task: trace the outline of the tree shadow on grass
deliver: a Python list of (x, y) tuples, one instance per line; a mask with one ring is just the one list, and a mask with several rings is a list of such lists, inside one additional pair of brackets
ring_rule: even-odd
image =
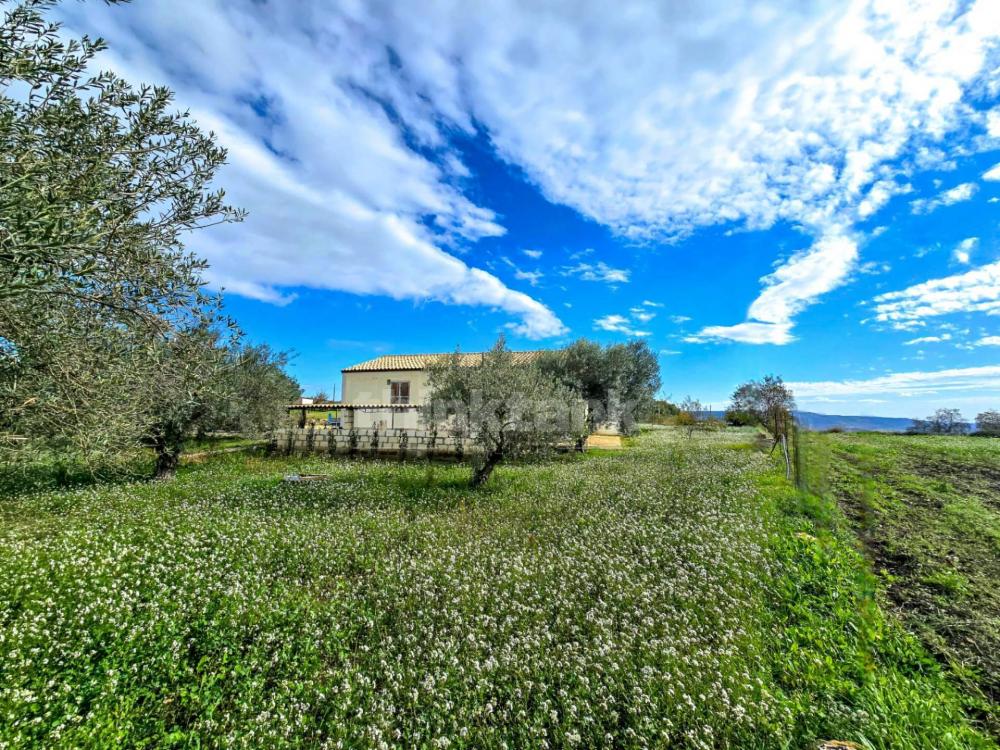
[(75, 489), (102, 484), (125, 482), (148, 478), (151, 470), (147, 462), (139, 460), (118, 463), (88, 464), (81, 460), (54, 455), (49, 455), (26, 461), (0, 462), (0, 500), (7, 499), (34, 492)]

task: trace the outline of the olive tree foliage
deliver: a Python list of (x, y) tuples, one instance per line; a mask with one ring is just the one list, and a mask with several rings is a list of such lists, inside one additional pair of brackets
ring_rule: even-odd
[(976, 424), (977, 432), (982, 435), (996, 436), (1000, 436), (1000, 411), (994, 410), (987, 410), (977, 415), (976, 420)]
[(751, 380), (739, 386), (732, 395), (727, 414), (736, 414), (764, 427), (771, 435), (773, 442), (772, 449), (787, 437), (794, 424), (793, 412), (795, 408), (794, 396), (780, 376), (768, 375), (758, 381)]
[(204, 431), (224, 413), (228, 404), (234, 397), (233, 378), (228, 376), (233, 364), (227, 356), (227, 350), (231, 344), (223, 339), (227, 335), (235, 337), (238, 333), (233, 329), (218, 329), (210, 317), (189, 328), (172, 331), (154, 347), (150, 357), (156, 364), (140, 387), (147, 411), (142, 438), (144, 443), (153, 449), (155, 456), (155, 476), (162, 479), (172, 476), (177, 467), (185, 439), (193, 432)]
[[(134, 87), (110, 73), (92, 73), (91, 62), (105, 44), (100, 40), (62, 38), (59, 26), (44, 17), (54, 4), (47, 0), (4, 3), (0, 34), (0, 449), (46, 443), (87, 456), (114, 454), (148, 439), (162, 421), (153, 405), (162, 405), (165, 395), (184, 391), (197, 373), (212, 371), (210, 355), (186, 341), (191, 331), (222, 325), (202, 287), (203, 262), (185, 250), (183, 240), (189, 231), (242, 218), (242, 212), (225, 205), (223, 191), (211, 189), (212, 179), (226, 157), (212, 135), (201, 131), (186, 113), (173, 111), (171, 91), (158, 87)], [(173, 374), (181, 378), (176, 389), (165, 381)]]
[(297, 400), (301, 394), (300, 384), (285, 371), (289, 361), (288, 353), (273, 350), (268, 344), (253, 345), (238, 341), (226, 351), (226, 367), (223, 371), (227, 384), (226, 392), (229, 397), (213, 414), (213, 420), (204, 425), (206, 430), (231, 431), (247, 436), (258, 436), (270, 433), (287, 422), (287, 406)]
[(732, 395), (727, 415), (739, 415), (739, 419), (746, 419), (764, 427), (772, 438), (771, 453), (781, 444), (786, 467), (786, 477), (791, 478), (792, 472), (792, 463), (788, 443), (789, 434), (794, 430), (794, 415), (795, 404), (792, 392), (783, 382), (780, 376), (768, 375), (758, 381), (749, 381), (739, 386)]
[(471, 484), (475, 488), (486, 482), (497, 465), (507, 459), (543, 454), (553, 450), (559, 441), (574, 441), (584, 433), (584, 405), (571, 390), (557, 383), (551, 376), (533, 364), (516, 364), (502, 335), (492, 349), (475, 364), (464, 363), (457, 353), (430, 367), (428, 376), (429, 402), (423, 409), (424, 421), (435, 426), (446, 424), (456, 435), (471, 439), (478, 449), (474, 455), (474, 466)]
[(603, 423), (613, 423), (626, 434), (634, 430), (638, 416), (651, 413), (654, 406), (654, 396), (661, 384), (658, 359), (645, 342), (637, 341), (603, 347), (596, 342), (580, 339), (564, 349), (545, 353), (538, 359), (538, 368), (585, 400), (588, 405), (588, 427), (592, 430)]
[(935, 413), (923, 420), (915, 420), (908, 431), (917, 434), (963, 435), (969, 432), (970, 426), (964, 419), (959, 409), (942, 408), (936, 410)]
[(184, 250), (182, 238), (186, 231), (241, 217), (243, 213), (224, 204), (224, 191), (210, 189), (211, 181), (226, 155), (210, 134), (203, 133), (186, 113), (173, 112), (170, 89), (144, 86), (137, 89), (110, 73), (92, 73), (89, 67), (96, 53), (106, 48), (103, 40), (61, 40), (58, 24), (46, 20), (43, 13), (55, 4), (47, 0), (28, 0), (9, 7), (0, 26), (0, 296), (25, 299), (36, 305), (66, 302), (97, 307), (163, 329), (173, 309), (187, 304), (198, 285), (203, 262)]

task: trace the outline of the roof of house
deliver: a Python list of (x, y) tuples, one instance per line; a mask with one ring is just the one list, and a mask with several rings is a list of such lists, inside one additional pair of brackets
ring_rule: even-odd
[[(413, 370), (423, 370), (442, 360), (451, 357), (454, 353), (430, 354), (384, 355), (343, 369), (342, 372)], [(515, 364), (526, 364), (532, 362), (542, 354), (544, 350), (511, 352)], [(476, 353), (459, 353), (459, 361), (461, 365), (476, 365), (486, 353), (478, 352)]]

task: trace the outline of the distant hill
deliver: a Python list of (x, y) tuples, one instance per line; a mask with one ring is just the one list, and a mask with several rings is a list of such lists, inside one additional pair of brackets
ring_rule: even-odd
[(796, 411), (795, 416), (800, 426), (805, 429), (819, 431), (834, 428), (839, 428), (848, 431), (865, 431), (904, 432), (912, 426), (914, 420), (907, 418), (900, 418), (869, 416), (831, 415), (802, 411)]
[[(794, 414), (799, 425), (803, 428), (808, 430), (821, 431), (836, 428), (851, 432), (858, 431), (906, 432), (913, 423), (913, 419), (872, 416), (832, 415), (796, 410)], [(724, 417), (724, 411), (713, 411), (704, 413), (720, 419)]]

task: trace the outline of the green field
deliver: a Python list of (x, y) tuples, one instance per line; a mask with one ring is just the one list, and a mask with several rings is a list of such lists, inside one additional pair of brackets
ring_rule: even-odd
[[(731, 430), (688, 437), (670, 428), (643, 433), (626, 451), (501, 467), (484, 491), (468, 490), (466, 466), (339, 460), (272, 459), (234, 454), (184, 468), (172, 483), (130, 483), (41, 492), (0, 500), (0, 747), (391, 747), (464, 748), (587, 747), (808, 748), (818, 739), (841, 739), (876, 748), (996, 748), (981, 724), (982, 698), (903, 627), (832, 495), (794, 491), (773, 459), (753, 448), (753, 432)], [(280, 481), (287, 472), (324, 472), (329, 480), (299, 485)]]
[(863, 434), (809, 435), (805, 452), (811, 460), (812, 488), (837, 502), (881, 577), (891, 608), (942, 662), (947, 663), (960, 679), (965, 690), (981, 698), (976, 714), (1000, 737), (1000, 487), (1000, 440), (987, 438)]

